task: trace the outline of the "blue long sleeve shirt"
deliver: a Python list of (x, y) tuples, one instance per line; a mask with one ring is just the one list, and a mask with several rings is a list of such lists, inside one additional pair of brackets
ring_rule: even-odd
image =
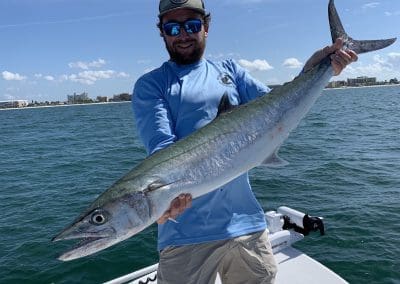
[[(178, 65), (171, 61), (166, 62), (160, 67), (144, 75), (136, 81), (133, 93), (132, 105), (138, 133), (144, 144), (149, 155), (164, 148), (209, 123), (216, 117), (220, 100), (224, 93), (228, 94), (231, 104), (237, 105), (245, 103), (257, 97), (269, 92), (269, 88), (253, 78), (241, 67), (235, 61), (229, 60), (216, 63), (203, 59), (198, 62), (190, 65)], [(185, 210), (177, 219), (178, 223), (169, 221), (159, 226), (158, 235), (158, 249), (161, 250), (166, 247), (200, 243), (217, 240), (228, 239), (258, 231), (264, 230), (266, 226), (263, 210), (255, 198), (250, 186), (247, 173), (216, 190), (193, 200), (192, 207)]]

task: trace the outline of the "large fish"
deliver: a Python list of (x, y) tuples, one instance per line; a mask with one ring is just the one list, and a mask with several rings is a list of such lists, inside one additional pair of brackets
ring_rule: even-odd
[[(302, 73), (292, 81), (272, 91), (268, 94), (238, 107), (226, 110), (210, 123), (189, 136), (162, 150), (148, 157), (114, 184), (94, 201), (92, 205), (71, 224), (55, 237), (54, 241), (66, 239), (84, 239), (75, 248), (61, 255), (58, 259), (66, 261), (89, 255), (109, 247), (138, 233), (156, 221), (168, 208), (172, 200), (182, 193), (191, 193), (193, 199), (212, 191), (251, 169), (263, 164), (274, 165), (285, 163), (276, 154), (280, 146), (311, 108), (333, 75), (333, 70), (328, 56), (312, 69)], [(361, 41), (354, 40), (347, 35), (344, 30), (334, 5), (334, 0), (329, 1), (329, 19), (333, 41), (340, 37), (344, 40), (345, 46), (359, 54), (383, 48), (393, 43), (396, 39)], [(223, 96), (220, 106), (229, 104), (226, 96)]]

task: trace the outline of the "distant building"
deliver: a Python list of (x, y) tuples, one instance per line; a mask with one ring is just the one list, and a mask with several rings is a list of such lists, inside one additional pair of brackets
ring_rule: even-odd
[(332, 81), (331, 83), (330, 81), (327, 87), (328, 88), (338, 88), (347, 86), (347, 82), (345, 81)]
[(92, 102), (92, 100), (88, 97), (88, 93), (84, 92), (80, 94), (73, 93), (75, 94), (71, 95), (68, 95), (67, 98), (68, 104), (79, 104)]
[(0, 108), (20, 108), (27, 107), (28, 105), (28, 101), (26, 100), (11, 100), (7, 101), (0, 101)]
[(352, 86), (350, 87), (359, 86), (367, 86), (376, 85), (377, 81), (376, 77), (371, 77), (361, 76), (363, 77), (352, 78), (348, 78), (347, 81), (347, 86)]
[(108, 97), (106, 96), (97, 96), (96, 100), (98, 101), (96, 102), (108, 102)]
[(110, 98), (110, 101), (115, 102), (127, 101), (131, 101), (132, 97), (132, 95), (127, 93), (121, 93), (123, 94), (116, 95), (115, 94), (111, 100)]

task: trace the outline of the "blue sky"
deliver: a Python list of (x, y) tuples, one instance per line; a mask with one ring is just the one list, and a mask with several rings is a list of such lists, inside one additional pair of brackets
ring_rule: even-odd
[[(67, 96), (74, 93), (88, 92), (90, 97), (109, 96), (124, 92), (131, 92), (135, 81), (144, 73), (161, 65), (168, 57), (164, 44), (156, 28), (158, 4), (156, 0), (0, 0), (0, 100), (15, 99), (65, 101)], [(316, 50), (331, 43), (327, 17), (327, 0), (206, 0), (206, 7), (213, 14), (206, 51), (206, 57), (213, 60), (232, 58), (248, 69), (256, 78), (268, 84), (284, 83), (296, 76), (309, 56)], [(371, 39), (400, 37), (400, 0), (335, 0), (336, 6), (349, 35), (358, 39)], [(375, 76), (380, 80), (400, 78), (400, 40), (389, 48), (360, 56), (359, 61), (346, 70), (338, 79), (361, 76)]]

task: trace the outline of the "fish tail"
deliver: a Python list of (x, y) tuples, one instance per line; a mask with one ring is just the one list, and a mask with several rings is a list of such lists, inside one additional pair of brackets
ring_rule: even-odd
[(333, 42), (335, 42), (337, 38), (342, 38), (344, 42), (344, 48), (350, 49), (359, 54), (377, 50), (382, 49), (392, 44), (396, 41), (396, 38), (385, 39), (375, 40), (355, 40), (348, 36), (344, 29), (334, 4), (334, 0), (329, 1), (328, 9), (329, 19), (331, 34)]

